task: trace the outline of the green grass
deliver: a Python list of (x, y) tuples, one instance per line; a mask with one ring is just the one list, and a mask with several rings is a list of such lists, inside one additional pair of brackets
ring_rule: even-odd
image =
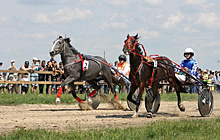
[[(0, 105), (11, 105), (28, 104), (54, 104), (56, 99), (56, 95), (55, 95), (37, 94), (39, 93), (33, 94), (29, 93), (25, 95), (13, 94), (0, 94)], [(71, 104), (77, 101), (71, 96), (73, 95), (69, 94), (62, 94), (61, 98), (61, 102), (64, 104)], [(161, 94), (161, 100), (164, 101), (177, 101), (177, 97), (175, 93), (170, 93), (172, 94)], [(196, 94), (181, 94), (182, 100), (183, 101), (194, 101), (198, 99), (198, 95)], [(122, 93), (118, 93), (120, 94), (117, 94), (119, 99), (123, 101), (126, 101), (127, 99), (127, 94)], [(85, 94), (76, 94), (82, 99), (84, 99)], [(101, 102), (103, 103), (106, 102), (105, 100), (101, 98)], [(111, 96), (113, 99), (113, 94), (108, 95)], [(145, 96), (144, 94), (143, 96)]]
[[(56, 95), (54, 95), (38, 94), (39, 93), (33, 94), (29, 93), (25, 95), (13, 94), (0, 94), (0, 104), (3, 105), (11, 105), (28, 104), (54, 104), (56, 99)], [(69, 104), (74, 103), (72, 102), (76, 101), (72, 96), (71, 94), (63, 94), (61, 98), (62, 102), (62, 103)], [(82, 97), (82, 95), (78, 95), (81, 97)]]
[[(189, 94), (181, 93), (181, 97), (182, 101), (194, 101), (198, 100), (198, 94)], [(177, 97), (176, 93), (170, 93), (168, 94), (161, 94), (161, 100), (164, 101), (177, 101)]]
[(16, 139), (29, 140), (39, 140), (37, 139), (46, 140), (74, 139), (81, 140), (136, 140), (140, 140), (153, 139), (157, 140), (163, 139), (167, 140), (178, 139), (188, 139), (192, 140), (203, 139), (212, 139), (212, 140), (220, 138), (220, 132), (219, 134), (220, 126), (220, 118), (209, 120), (185, 120), (173, 121), (167, 120), (150, 123), (145, 126), (134, 128), (136, 127), (122, 128), (123, 129), (117, 128), (106, 128), (89, 130), (85, 131), (79, 130), (70, 130), (66, 132), (61, 132), (49, 130), (39, 129), (32, 130), (30, 129), (26, 130), (22, 129), (16, 130), (9, 134), (1, 135), (0, 139), (4, 140), (12, 140)]

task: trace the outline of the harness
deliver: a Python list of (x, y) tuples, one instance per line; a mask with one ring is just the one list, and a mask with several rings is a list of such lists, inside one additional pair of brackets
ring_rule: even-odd
[[(149, 80), (148, 86), (152, 86), (153, 82), (154, 82), (155, 76), (157, 72), (157, 67), (159, 66), (163, 68), (165, 67), (162, 66), (158, 64), (162, 62), (158, 62), (158, 60), (162, 59), (163, 60), (168, 60), (172, 62), (174, 64), (182, 69), (181, 66), (169, 59), (165, 57), (160, 58), (158, 54), (154, 55), (147, 56), (147, 54), (143, 45), (138, 42), (134, 37), (129, 37), (125, 43), (123, 47), (124, 49), (127, 44), (128, 50), (130, 50), (130, 53), (134, 53), (133, 54), (141, 57), (141, 62), (138, 67), (134, 73), (130, 72), (137, 86), (138, 84), (136, 78), (137, 74), (140, 70), (143, 64), (147, 64), (149, 66), (153, 67), (153, 69), (151, 77)], [(138, 46), (139, 44), (142, 48), (144, 52), (144, 55), (140, 54), (135, 52), (137, 44)], [(131, 38), (135, 41), (135, 42), (132, 48), (131, 48), (128, 44)]]

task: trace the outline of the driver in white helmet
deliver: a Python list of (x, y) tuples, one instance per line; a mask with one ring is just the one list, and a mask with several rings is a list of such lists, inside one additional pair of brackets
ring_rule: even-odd
[(198, 64), (192, 57), (194, 56), (194, 52), (192, 48), (186, 48), (184, 53), (184, 57), (187, 58), (181, 62), (180, 66), (183, 67), (184, 70), (187, 71), (192, 75), (197, 76), (197, 68)]
[[(184, 70), (185, 71), (190, 73), (192, 77), (193, 75), (196, 78), (198, 76), (197, 69), (197, 65), (198, 65), (196, 61), (192, 58), (194, 56), (194, 52), (192, 48), (186, 48), (184, 54), (184, 56), (186, 59), (182, 61), (180, 65)], [(187, 92), (190, 93), (192, 91), (191, 88), (193, 89), (193, 93), (197, 93), (196, 87), (190, 87), (189, 85)], [(193, 78), (192, 80), (194, 81)]]

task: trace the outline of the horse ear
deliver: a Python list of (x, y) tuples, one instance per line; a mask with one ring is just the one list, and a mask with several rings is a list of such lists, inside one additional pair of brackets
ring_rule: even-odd
[(138, 39), (138, 33), (133, 37), (136, 39)]
[(127, 37), (127, 39), (131, 36), (128, 34)]
[(71, 42), (70, 38), (65, 38), (65, 41), (69, 43)]

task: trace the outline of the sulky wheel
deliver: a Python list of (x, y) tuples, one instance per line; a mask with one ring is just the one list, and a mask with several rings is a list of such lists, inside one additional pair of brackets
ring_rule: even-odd
[(91, 97), (91, 94), (89, 90), (87, 90), (86, 95), (86, 101), (88, 101), (88, 102), (91, 106), (94, 110), (95, 109), (99, 106), (100, 102), (100, 96), (98, 92), (97, 92), (93, 95)]
[(157, 94), (158, 95), (156, 99), (153, 101), (153, 94), (152, 89), (148, 89), (150, 90), (146, 90), (145, 105), (145, 109), (146, 107), (147, 112), (150, 112), (152, 108), (153, 102), (155, 102), (154, 110), (155, 111), (151, 113), (156, 114), (159, 109), (160, 105), (160, 95), (158, 91)]
[(213, 110), (213, 96), (209, 89), (208, 88), (204, 88), (204, 90), (203, 88), (199, 95), (198, 102), (198, 106), (200, 114), (204, 117), (210, 116)]
[[(127, 103), (130, 110), (132, 110), (132, 111), (136, 109), (136, 105), (133, 103), (127, 100)], [(132, 99), (136, 101), (137, 99), (137, 95), (138, 97), (139, 90), (138, 90), (132, 95)], [(139, 108), (140, 108), (142, 103), (142, 98), (141, 101)]]

